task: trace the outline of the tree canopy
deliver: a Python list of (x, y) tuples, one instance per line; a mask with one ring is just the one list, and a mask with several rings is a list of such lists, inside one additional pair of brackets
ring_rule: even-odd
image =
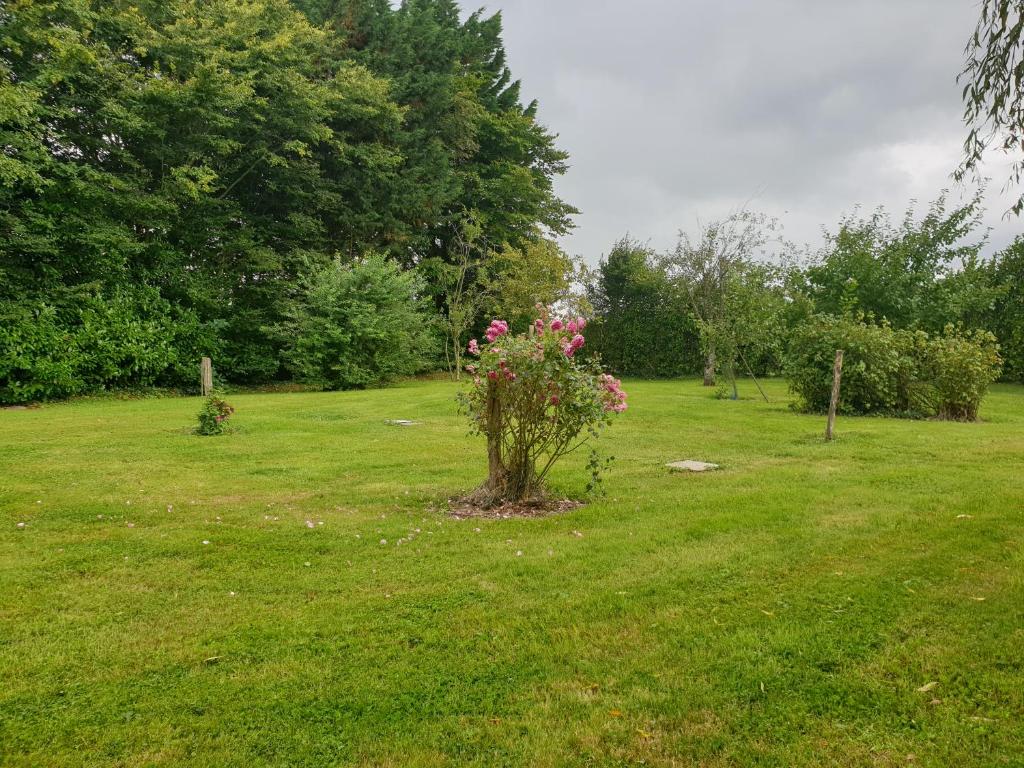
[[(372, 250), (412, 270), (428, 258), (450, 259), (452, 225), (472, 210), (487, 242), (526, 250), (542, 235), (566, 232), (574, 210), (553, 193), (553, 177), (565, 170), (566, 155), (536, 118), (536, 104), (524, 105), (504, 59), (500, 16), (471, 15), (463, 22), (452, 0), (412, 0), (395, 9), (382, 0), (316, 3), (281, 0), (33, 0), (0, 7), (0, 285), (0, 315), (10, 327), (45, 314), (72, 336), (82, 327), (82, 306), (139, 291), (151, 291), (160, 301), (134, 302), (142, 323), (174, 314), (204, 329), (202, 347), (217, 354), (218, 370), (232, 379), (249, 381), (293, 374), (279, 338), (272, 333), (308, 274), (319, 274), (337, 258), (349, 263)], [(439, 293), (426, 283), (424, 295)]]

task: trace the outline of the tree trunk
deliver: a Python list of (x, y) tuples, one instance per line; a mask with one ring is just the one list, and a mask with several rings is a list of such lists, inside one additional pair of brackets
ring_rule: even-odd
[(487, 426), (488, 466), (488, 479), (485, 487), (488, 491), (501, 493), (506, 482), (507, 472), (502, 455), (501, 438), (502, 414), (501, 403), (497, 393), (497, 387), (495, 383), (489, 382), (488, 387), (486, 416)]
[(714, 346), (710, 345), (707, 352), (705, 363), (703, 379), (703, 385), (707, 387), (715, 386), (716, 382), (716, 377), (715, 373), (716, 367), (716, 355)]

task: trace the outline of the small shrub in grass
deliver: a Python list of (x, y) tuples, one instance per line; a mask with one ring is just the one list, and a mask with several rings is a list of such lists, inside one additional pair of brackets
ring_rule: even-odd
[(1001, 362), (995, 336), (987, 331), (963, 332), (948, 325), (943, 335), (931, 339), (928, 345), (927, 364), (927, 378), (934, 389), (935, 411), (940, 418), (965, 421), (977, 420), (979, 406), (988, 388), (1000, 376)]
[(228, 429), (228, 420), (234, 412), (234, 408), (223, 399), (217, 392), (210, 394), (206, 399), (202, 408), (198, 415), (198, 426), (196, 430), (196, 434), (207, 436), (224, 434)]
[(472, 496), (472, 502), (484, 506), (537, 500), (543, 497), (543, 483), (550, 469), (561, 457), (585, 444), (610, 422), (611, 415), (626, 410), (626, 395), (617, 379), (602, 372), (597, 361), (575, 355), (584, 344), (585, 321), (551, 318), (547, 310), (539, 306), (540, 316), (535, 322), (533, 335), (509, 335), (507, 323), (494, 319), (487, 331), (485, 345), (471, 340), (468, 352), (480, 358), (465, 369), (472, 376), (470, 387), (459, 398), (475, 429), (488, 438), (488, 479)]

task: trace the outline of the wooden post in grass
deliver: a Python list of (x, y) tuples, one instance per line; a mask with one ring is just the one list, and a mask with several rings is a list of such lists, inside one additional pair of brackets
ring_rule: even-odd
[(835, 418), (840, 394), (840, 386), (843, 358), (843, 350), (837, 350), (836, 352), (833, 373), (833, 383), (827, 421), (825, 436), (825, 441), (831, 441), (833, 438)]
[(207, 396), (213, 391), (212, 364), (210, 357), (203, 357), (201, 361), (201, 390), (203, 396)]

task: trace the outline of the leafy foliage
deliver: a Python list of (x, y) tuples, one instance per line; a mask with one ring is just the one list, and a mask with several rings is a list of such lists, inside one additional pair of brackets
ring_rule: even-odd
[(828, 244), (820, 259), (807, 269), (805, 290), (819, 312), (837, 315), (861, 312), (886, 320), (896, 328), (920, 328), (936, 332), (951, 320), (947, 281), (962, 264), (975, 262), (983, 239), (977, 236), (971, 241), (981, 223), (980, 199), (976, 195), (971, 201), (948, 211), (944, 196), (932, 203), (925, 215), (918, 222), (911, 207), (900, 224), (894, 225), (884, 210), (880, 209), (867, 218), (847, 217), (840, 222), (838, 231), (828, 236)]
[[(451, 227), (469, 208), (478, 208), (485, 240), (520, 247), (540, 229), (563, 233), (573, 210), (554, 196), (551, 179), (564, 170), (566, 157), (535, 119), (536, 106), (523, 107), (503, 59), (500, 18), (473, 15), (461, 22), (455, 2), (419, 0), (394, 9), (384, 1), (307, 4), (315, 25), (286, 0), (183, 0), (97, 3), (86, 0), (45, 0), (3, 5), (0, 14), (0, 301), (22, 303), (1, 313), (7, 319), (50, 306), (55, 335), (75, 337), (80, 327), (116, 321), (91, 317), (82, 304), (95, 295), (112, 297), (141, 285), (217, 338), (218, 368), (231, 380), (253, 381), (291, 375), (281, 338), (270, 331), (281, 322), (301, 273), (374, 250), (389, 254), (408, 269), (430, 258), (447, 258)], [(147, 379), (153, 362), (110, 356), (80, 385), (51, 369), (78, 365), (62, 352), (24, 341), (16, 380), (0, 386), (27, 394), (27, 382), (39, 380), (36, 396), (56, 396), (96, 385)], [(131, 321), (135, 340), (145, 335), (148, 310)], [(99, 337), (90, 343), (90, 356), (117, 346)], [(154, 338), (154, 357), (176, 341)], [(4, 328), (7, 337), (25, 337), (25, 329)]]
[(345, 34), (335, 53), (337, 60), (362, 64), (391, 83), (392, 97), (404, 109), (404, 122), (397, 142), (403, 159), (395, 174), (403, 182), (394, 193), (398, 210), (408, 212), (395, 228), (389, 242), (380, 245), (407, 264), (429, 257), (446, 258), (453, 253), (451, 242), (464, 215), (471, 210), (478, 217), (485, 242), (523, 248), (538, 228), (558, 235), (569, 230), (574, 209), (553, 194), (553, 178), (566, 170), (567, 155), (554, 146), (554, 136), (536, 121), (537, 103), (521, 104), (520, 83), (512, 78), (501, 38), (501, 16), (473, 12), (463, 20), (455, 0), (410, 0), (393, 9), (385, 0), (338, 0), (329, 4), (304, 0), (298, 3), (317, 21), (325, 21)]
[(273, 330), (283, 347), (283, 355), (289, 366), (302, 379), (330, 389), (350, 389), (384, 384), (399, 377), (416, 373), (434, 361), (436, 346), (436, 328), (421, 299), (422, 283), (414, 272), (404, 271), (394, 262), (379, 254), (372, 254), (351, 264), (336, 262), (313, 270), (302, 278), (300, 291), (285, 310), (285, 320)]
[(786, 375), (792, 391), (799, 396), (806, 411), (824, 412), (828, 409), (831, 396), (833, 366), (836, 350), (843, 349), (844, 355), (839, 412), (849, 414), (887, 413), (905, 413), (913, 411), (910, 383), (915, 380), (918, 364), (915, 353), (923, 335), (893, 329), (890, 325), (864, 322), (863, 318), (818, 315), (794, 332), (786, 362)]
[(935, 389), (935, 411), (940, 418), (967, 421), (977, 420), (979, 406), (989, 387), (999, 376), (1001, 363), (995, 336), (991, 332), (981, 331), (962, 333), (948, 325), (943, 334), (934, 338), (928, 343), (926, 369), (923, 374)]
[(778, 224), (774, 219), (748, 211), (740, 211), (723, 219), (702, 226), (698, 239), (692, 239), (682, 231), (675, 250), (665, 258), (666, 267), (675, 282), (688, 299), (691, 312), (700, 332), (702, 349), (705, 356), (704, 383), (708, 386), (714, 385), (716, 371), (721, 368), (725, 371), (735, 390), (735, 371), (738, 357), (742, 357), (741, 347), (764, 343), (765, 336), (757, 332), (762, 328), (767, 329), (771, 322), (753, 316), (759, 306), (767, 309), (767, 294), (759, 295), (759, 288), (768, 286), (768, 282), (749, 278), (767, 277), (763, 268), (755, 275), (755, 258), (768, 243)]
[(61, 325), (54, 307), (43, 303), (36, 306), (9, 303), (2, 306), (0, 318), (0, 403), (13, 404), (45, 399), (68, 397), (81, 391), (84, 384), (78, 373), (80, 362), (75, 338)]
[(1014, 243), (995, 256), (989, 267), (994, 298), (983, 313), (982, 318), (974, 327), (987, 328), (994, 332), (1000, 344), (1000, 350), (1006, 364), (1005, 373), (1008, 379), (1024, 382), (1024, 237), (1018, 237)]
[(156, 385), (189, 386), (196, 384), (196, 360), (218, 349), (218, 340), (210, 327), (201, 323), (195, 315), (163, 300), (154, 288), (119, 288), (111, 295), (83, 294), (63, 309), (40, 301), (0, 302), (0, 402), (15, 403), (66, 397), (117, 388), (147, 387)]
[(597, 317), (590, 330), (590, 345), (608, 368), (618, 374), (654, 378), (687, 375), (699, 369), (700, 357), (698, 328), (687, 308), (687, 297), (672, 282), (652, 249), (626, 236), (617, 242), (600, 264), (589, 287), (589, 298)]
[(794, 332), (787, 360), (786, 373), (792, 391), (797, 394), (806, 410), (824, 412), (829, 406), (832, 384), (832, 370), (836, 349), (844, 350), (839, 412), (850, 414), (880, 413), (893, 415), (928, 416), (973, 421), (989, 385), (999, 376), (1000, 362), (994, 336), (984, 331), (962, 332), (949, 325), (942, 334), (930, 338), (925, 332), (893, 329), (890, 325), (865, 322), (863, 317), (838, 317), (820, 314)]
[[(964, 160), (955, 175), (958, 180), (977, 172), (987, 149), (995, 143), (1004, 153), (1021, 152), (1024, 136), (1024, 90), (1020, 87), (1024, 77), (1024, 3), (1019, 0), (982, 0), (979, 21), (966, 47), (966, 62), (958, 80), (966, 82), (963, 91), (964, 119), (969, 131), (964, 143)], [(1013, 163), (1006, 186), (1019, 185), (1024, 168), (1024, 159), (1019, 158)], [(1018, 216), (1024, 208), (1024, 193), (1010, 209)]]
[(490, 259), (490, 269), (486, 283), (489, 310), (495, 316), (507, 318), (512, 329), (523, 329), (529, 325), (535, 313), (537, 303), (547, 306), (557, 302), (580, 315), (588, 308), (581, 305), (580, 297), (574, 295), (573, 290), (581, 275), (582, 266), (563, 252), (556, 242), (539, 234), (520, 248), (507, 246), (495, 252)]
[(219, 393), (213, 392), (205, 400), (203, 406), (198, 415), (198, 425), (196, 429), (196, 434), (206, 436), (212, 436), (224, 434), (228, 429), (228, 419), (234, 414), (234, 408), (223, 399)]

